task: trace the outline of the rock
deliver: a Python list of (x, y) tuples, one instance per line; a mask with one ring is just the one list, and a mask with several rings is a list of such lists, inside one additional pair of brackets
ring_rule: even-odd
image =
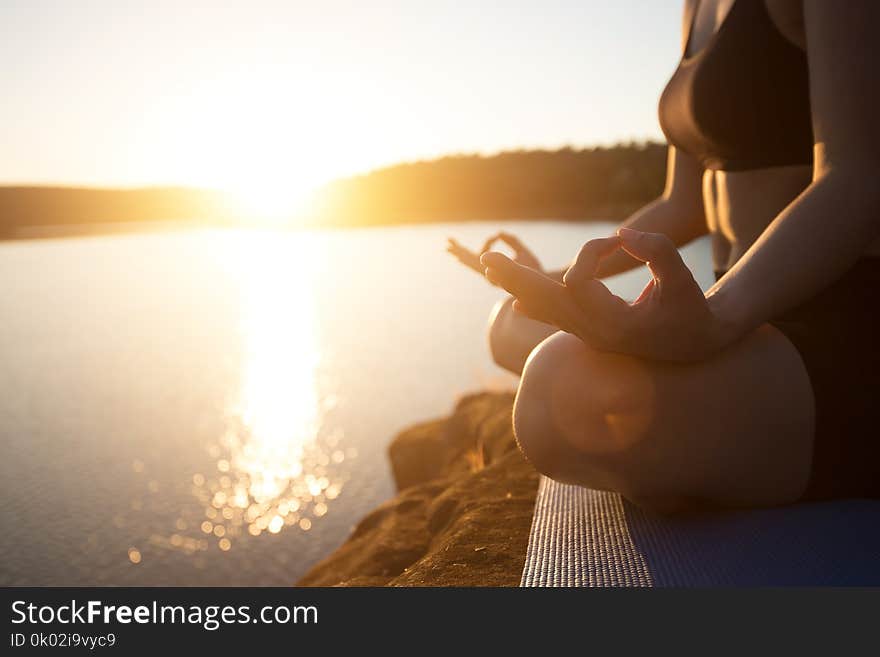
[(393, 440), (388, 450), (393, 474), (398, 490), (445, 476), (473, 471), (516, 448), (511, 426), (512, 393), (479, 393), (463, 397), (458, 403), (452, 415), (447, 418), (419, 424), (404, 431)]
[(412, 427), (398, 436), (390, 445), (388, 451), (393, 476), (399, 491), (410, 487), (442, 476), (447, 464), (448, 451), (443, 432), (445, 421), (436, 420)]
[(418, 425), (401, 433), (388, 448), (392, 468), (400, 493), (364, 518), (338, 550), (311, 569), (297, 584), (307, 586), (516, 586), (520, 581), (539, 476), (517, 450), (511, 427), (511, 393), (483, 393), (462, 398), (450, 417)]

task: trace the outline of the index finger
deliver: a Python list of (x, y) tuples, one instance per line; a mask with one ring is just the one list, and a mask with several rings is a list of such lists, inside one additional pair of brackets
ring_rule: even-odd
[(494, 243), (500, 239), (500, 234), (497, 233), (487, 238), (482, 247), (479, 253), (482, 254), (488, 252), (491, 247)]
[(568, 285), (576, 281), (595, 278), (601, 260), (620, 248), (620, 241), (617, 235), (612, 237), (595, 239), (589, 241), (582, 246), (573, 264), (566, 272), (563, 277), (563, 281)]
[(579, 313), (576, 305), (565, 287), (536, 270), (517, 264), (501, 253), (491, 252), (481, 256), (481, 263), (487, 267), (486, 274), (490, 281), (504, 288), (519, 300), (528, 310), (530, 315), (543, 318), (563, 328), (573, 325), (575, 319)]

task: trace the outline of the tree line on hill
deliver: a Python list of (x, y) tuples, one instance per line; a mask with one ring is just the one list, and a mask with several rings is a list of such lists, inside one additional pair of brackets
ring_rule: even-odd
[[(317, 191), (310, 215), (298, 219), (300, 224), (338, 227), (476, 220), (554, 219), (559, 220), (617, 219), (656, 197), (663, 189), (666, 165), (665, 146), (656, 142), (578, 149), (506, 151), (492, 156), (456, 155), (433, 160), (401, 164), (332, 182)], [(247, 218), (235, 216), (225, 195), (216, 191), (178, 187), (130, 189), (101, 189), (62, 187), (0, 186), (0, 236), (13, 236), (23, 229), (37, 227), (61, 227), (88, 224), (92, 227), (125, 222), (187, 221), (230, 224)]]
[(560, 220), (617, 219), (657, 197), (663, 189), (666, 166), (666, 145), (650, 142), (584, 149), (536, 150), (504, 152), (491, 156), (466, 155), (445, 157), (437, 160), (401, 164), (331, 183), (320, 191), (317, 200), (317, 219), (323, 225), (363, 225), (475, 220), (555, 219)]
[(222, 208), (219, 195), (215, 191), (178, 187), (163, 187), (128, 189), (112, 189), (42, 186), (2, 186), (0, 190), (0, 236), (13, 237), (21, 230), (50, 227), (63, 233), (69, 227), (88, 225), (95, 232), (100, 232), (101, 227), (114, 224), (174, 221), (216, 220), (222, 217)]

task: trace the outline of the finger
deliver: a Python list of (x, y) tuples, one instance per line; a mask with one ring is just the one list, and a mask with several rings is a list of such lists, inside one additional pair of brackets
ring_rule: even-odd
[(483, 268), (480, 263), (479, 256), (461, 245), (453, 239), (449, 238), (446, 250), (463, 264), (481, 274), (483, 273)]
[(447, 239), (447, 243), (446, 247), (447, 251), (455, 253), (456, 252), (460, 252), (466, 250), (458, 241), (451, 237)]
[(541, 265), (534, 253), (515, 236), (509, 233), (499, 233), (499, 239), (509, 246), (514, 252), (516, 261), (531, 268), (541, 270)]
[[(503, 287), (516, 297), (514, 308), (532, 319), (556, 326), (583, 339), (604, 345), (613, 344), (625, 325), (630, 308), (626, 302), (614, 295), (598, 281), (592, 281), (598, 288), (589, 297), (587, 304), (581, 305), (574, 297), (570, 289), (529, 268), (518, 265), (501, 254), (491, 253), (482, 258), (484, 264), (488, 263), (487, 275), (492, 282)], [(514, 283), (512, 279), (518, 276), (523, 279)]]
[(537, 321), (542, 321), (548, 323), (546, 318), (539, 317), (532, 313), (528, 307), (520, 300), (515, 298), (512, 305), (512, 309), (516, 312)]
[(541, 273), (530, 268), (517, 264), (504, 255), (496, 252), (491, 252), (481, 256), (481, 262), (486, 268), (486, 275), (491, 282), (502, 287), (516, 297), (528, 310), (529, 315), (541, 320), (560, 326), (573, 324), (579, 312), (575, 302), (563, 286)]
[(649, 297), (652, 293), (656, 284), (655, 278), (651, 278), (647, 283), (638, 297), (634, 300), (632, 305), (636, 305), (642, 302)]
[(446, 247), (446, 251), (461, 259), (469, 253), (466, 249), (456, 242), (452, 240), (450, 240)]
[(513, 307), (514, 311), (533, 320), (546, 324), (554, 326), (564, 331), (577, 335), (587, 335), (584, 331), (579, 329), (580, 325), (580, 320), (576, 315), (577, 310), (574, 308), (570, 311), (565, 311), (560, 308), (551, 309), (547, 306), (535, 307), (531, 306), (519, 299), (514, 299)]
[(497, 237), (501, 241), (511, 247), (517, 255), (524, 253), (531, 253), (529, 249), (514, 235), (506, 232), (500, 232)]
[(588, 280), (595, 278), (601, 260), (612, 253), (620, 247), (620, 239), (616, 236), (605, 238), (593, 239), (583, 245), (571, 267), (567, 270), (563, 277), (563, 281), (567, 286), (576, 281)]
[(589, 324), (593, 332), (611, 339), (618, 335), (629, 319), (632, 312), (631, 306), (623, 299), (615, 295), (600, 281), (596, 279), (578, 280), (575, 285), (566, 285), (566, 289), (589, 320)]
[(545, 276), (518, 264), (505, 255), (497, 252), (490, 252), (482, 255), (480, 259), (482, 265), (486, 268), (487, 276), (491, 276), (493, 282), (500, 285), (519, 298), (527, 300), (550, 290), (547, 284), (554, 282)]
[(488, 252), (491, 248), (494, 243), (499, 240), (499, 234), (494, 234), (487, 239), (484, 243), (482, 249), (481, 247), (480, 254)]
[(618, 232), (622, 248), (633, 257), (647, 264), (653, 275), (659, 282), (673, 283), (692, 278), (690, 271), (684, 263), (675, 245), (666, 235), (659, 233), (646, 233), (622, 227)]
[(554, 326), (564, 331), (575, 334), (577, 333), (577, 329), (576, 324), (565, 315), (557, 313), (552, 317), (548, 316), (545, 309), (537, 308), (532, 308), (519, 299), (514, 299), (512, 307), (515, 312), (535, 321)]

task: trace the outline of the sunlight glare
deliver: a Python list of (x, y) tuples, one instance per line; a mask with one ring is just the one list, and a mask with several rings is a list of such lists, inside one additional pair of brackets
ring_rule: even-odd
[(319, 428), (319, 402), (316, 389), (317, 369), (320, 357), (315, 332), (310, 273), (312, 269), (309, 252), (290, 253), (292, 245), (288, 240), (259, 239), (249, 253), (245, 287), (247, 294), (243, 329), (248, 352), (242, 392), (237, 412), (249, 438), (233, 456), (233, 469), (249, 474), (252, 495), (258, 504), (274, 498), (284, 492), (291, 480), (302, 474), (303, 451), (314, 440)]
[(349, 138), (344, 149), (334, 149), (346, 124), (345, 116), (349, 103), (332, 89), (322, 91), (321, 104), (303, 94), (304, 83), (274, 75), (268, 70), (261, 72), (231, 70), (205, 81), (185, 94), (166, 99), (163, 105), (152, 108), (152, 113), (162, 117), (161, 123), (174, 126), (178, 177), (189, 184), (221, 190), (227, 195), (228, 209), (236, 220), (273, 225), (296, 223), (308, 218), (313, 194), (323, 184), (357, 166), (356, 161), (365, 159), (371, 145)]
[(299, 189), (291, 185), (290, 181), (268, 180), (264, 178), (257, 180), (239, 182), (226, 191), (230, 198), (231, 209), (234, 215), (247, 221), (265, 225), (280, 226), (294, 223), (306, 216), (310, 207), (312, 190), (303, 188)]
[[(239, 286), (241, 308), (242, 364), (240, 389), (229, 405), (227, 429), (218, 444), (208, 448), (217, 473), (209, 478), (197, 473), (192, 477), (193, 493), (203, 506), (205, 519), (201, 524), (201, 531), (220, 539), (240, 536), (244, 530), (252, 536), (280, 533), (285, 527), (311, 528), (312, 520), (324, 516), (344, 483), (332, 456), (338, 450), (336, 434), (322, 438), (323, 422), (333, 396), (319, 378), (322, 354), (317, 325), (314, 283), (320, 252), (308, 235), (283, 231), (237, 231), (219, 236), (225, 266)], [(221, 551), (231, 550), (234, 541), (218, 543)]]

